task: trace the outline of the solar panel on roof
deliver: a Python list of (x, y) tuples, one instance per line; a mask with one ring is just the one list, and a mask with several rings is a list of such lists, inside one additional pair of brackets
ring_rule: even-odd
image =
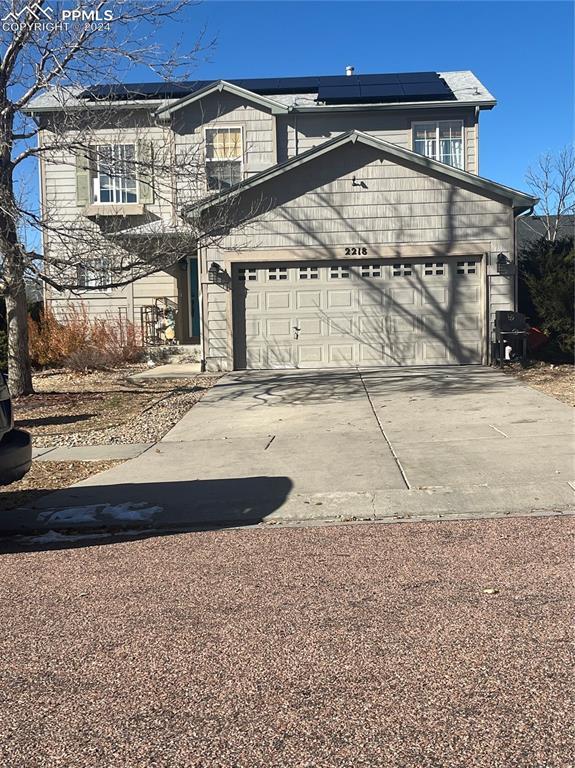
[(319, 87), (326, 86), (343, 86), (347, 87), (353, 85), (358, 85), (360, 80), (359, 76), (353, 75), (343, 75), (339, 76), (325, 76), (318, 78)]
[(410, 96), (416, 98), (430, 97), (435, 96), (439, 98), (451, 98), (453, 95), (450, 89), (445, 84), (438, 82), (440, 83), (406, 83), (401, 85), (406, 96)]
[(416, 72), (414, 73), (398, 73), (397, 76), (400, 82), (410, 83), (408, 82), (433, 82), (439, 78), (438, 74), (435, 72)]
[(359, 85), (352, 85), (347, 87), (341, 86), (320, 86), (318, 93), (318, 100), (323, 101), (327, 103), (331, 102), (336, 103), (352, 103), (359, 100), (361, 96), (360, 87)]
[[(418, 72), (414, 73), (401, 73), (275, 78), (242, 78), (229, 81), (241, 87), (262, 95), (317, 93), (317, 101), (333, 104), (344, 103), (363, 103), (444, 100), (456, 99), (454, 95), (443, 79), (436, 72)], [(82, 98), (121, 100), (155, 98), (180, 98), (211, 85), (215, 80), (198, 80), (176, 83), (157, 83), (99, 84), (89, 87), (81, 94)]]
[(385, 84), (392, 83), (399, 83), (399, 76), (396, 74), (373, 74), (363, 75), (363, 74), (358, 76), (361, 85)]
[(332, 104), (343, 103), (388, 103), (408, 101), (450, 100), (455, 98), (451, 90), (437, 73), (409, 73), (386, 76), (372, 75), (354, 76), (353, 83), (359, 82), (359, 92), (345, 82), (345, 78), (337, 78), (345, 83), (341, 86), (333, 87), (327, 84), (328, 79), (324, 78), (319, 88), (317, 100), (321, 102)]
[(392, 83), (385, 84), (379, 84), (361, 85), (361, 96), (362, 100), (377, 101), (382, 101), (391, 100), (403, 96), (403, 91), (401, 85)]

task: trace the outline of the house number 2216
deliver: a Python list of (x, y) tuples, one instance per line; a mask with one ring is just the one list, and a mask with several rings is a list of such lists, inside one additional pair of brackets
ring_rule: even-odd
[(365, 247), (345, 247), (345, 256), (368, 256), (368, 249)]

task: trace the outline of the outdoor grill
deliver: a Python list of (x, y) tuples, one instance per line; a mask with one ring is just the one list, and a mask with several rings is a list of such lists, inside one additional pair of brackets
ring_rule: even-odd
[(503, 311), (496, 311), (494, 326), (494, 340), (492, 350), (492, 359), (502, 367), (507, 363), (519, 360), (523, 362), (527, 356), (527, 341), (530, 329), (525, 315), (517, 312)]

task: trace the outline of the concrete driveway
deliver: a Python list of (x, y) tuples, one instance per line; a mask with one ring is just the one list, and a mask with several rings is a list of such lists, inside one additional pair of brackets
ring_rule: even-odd
[(470, 367), (236, 373), (224, 376), (161, 442), (136, 459), (41, 500), (36, 508), (19, 514), (19, 524), (58, 528), (76, 522), (90, 526), (96, 521), (175, 526), (206, 524), (342, 519), (429, 519), (568, 511), (573, 503), (573, 409), (489, 367)]

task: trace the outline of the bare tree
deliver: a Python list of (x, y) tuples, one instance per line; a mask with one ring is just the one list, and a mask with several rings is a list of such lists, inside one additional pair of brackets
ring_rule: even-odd
[[(528, 169), (526, 180), (533, 194), (541, 199), (538, 205), (542, 213), (542, 217), (545, 227), (544, 237), (551, 242), (555, 242), (562, 229), (562, 218), (571, 214), (575, 211), (575, 151), (573, 146), (568, 145), (555, 155), (549, 152), (540, 156), (535, 166)], [(525, 218), (525, 223), (529, 227), (529, 220)]]
[[(28, 346), (26, 280), (35, 279), (55, 290), (76, 291), (91, 285), (100, 290), (124, 285), (163, 269), (195, 250), (198, 242), (215, 238), (223, 222), (213, 222), (211, 231), (201, 220), (183, 222), (178, 212), (206, 186), (200, 148), (191, 144), (187, 150), (176, 153), (170, 131), (155, 121), (151, 111), (132, 101), (111, 101), (109, 93), (89, 90), (88, 85), (95, 82), (116, 83), (127, 80), (133, 68), (146, 67), (157, 81), (180, 82), (188, 78), (199, 57), (213, 45), (201, 32), (190, 35), (191, 21), (184, 31), (194, 42), (176, 53), (157, 44), (157, 30), (173, 21), (186, 22), (195, 0), (96, 0), (92, 3), (81, 0), (75, 5), (74, 16), (55, 18), (57, 11), (45, 0), (11, 0), (9, 12), (0, 23), (0, 293), (6, 300), (8, 332), (9, 382), (15, 396), (33, 391)], [(98, 167), (111, 177), (130, 178), (149, 190), (144, 197), (154, 205), (143, 206), (139, 218), (122, 216), (121, 204), (116, 215), (101, 216), (97, 210), (90, 212), (91, 190), (86, 188), (86, 207), (66, 206), (48, 197), (39, 211), (32, 190), (38, 186), (29, 164), (35, 158), (42, 164), (61, 164), (75, 169), (83, 179)], [(125, 129), (137, 132), (138, 153), (110, 154), (110, 145), (121, 144)], [(41, 95), (43, 103), (53, 104), (53, 111), (33, 111)], [(41, 240), (45, 243), (43, 252), (27, 244)]]

